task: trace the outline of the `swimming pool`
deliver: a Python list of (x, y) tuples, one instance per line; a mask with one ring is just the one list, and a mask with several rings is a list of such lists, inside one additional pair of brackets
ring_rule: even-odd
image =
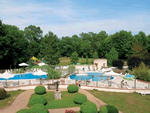
[(125, 76), (127, 77), (125, 78), (130, 78), (134, 76), (130, 74)]
[(31, 73), (27, 73), (23, 74), (20, 74), (22, 75), (18, 74), (14, 75), (15, 76), (7, 79), (3, 78), (0, 78), (0, 80), (13, 80), (26, 79), (38, 79), (42, 78), (43, 79), (47, 79), (47, 75), (43, 75), (39, 76), (40, 75), (34, 75)]
[[(91, 72), (93, 73), (90, 72), (86, 74), (88, 74), (88, 76), (81, 76), (83, 75), (79, 76), (75, 76), (77, 75), (75, 74), (70, 75), (70, 79), (76, 80), (80, 80), (81, 79), (83, 81), (92, 79), (92, 81), (101, 81), (103, 79), (105, 81), (106, 81), (108, 76), (102, 76), (103, 73), (95, 72), (96, 73)], [(111, 80), (115, 78), (114, 77), (110, 77)]]

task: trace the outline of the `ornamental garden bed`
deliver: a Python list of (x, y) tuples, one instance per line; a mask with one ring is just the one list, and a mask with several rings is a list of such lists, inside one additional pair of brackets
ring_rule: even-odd
[[(63, 91), (62, 90), (61, 99), (57, 100), (54, 99), (54, 92), (51, 91), (47, 92), (44, 86), (37, 86), (34, 91), (35, 91), (35, 94), (34, 94), (30, 97), (28, 105), (29, 109), (23, 109), (18, 111), (17, 113), (49, 113), (48, 109), (55, 109), (66, 108), (66, 109), (65, 113), (106, 113), (104, 112), (109, 111), (109, 113), (118, 113), (118, 111), (116, 107), (112, 106), (103, 106), (101, 110), (100, 108), (100, 111), (97, 110), (97, 106), (92, 102), (90, 102), (84, 94), (82, 94), (78, 93), (78, 89), (79, 89), (76, 85), (72, 84), (67, 87), (68, 93), (67, 91)], [(72, 107), (80, 107), (80, 111), (70, 111), (69, 108)]]
[[(62, 96), (62, 99), (58, 100), (55, 100), (54, 97), (54, 92), (50, 91), (48, 92), (47, 93), (43, 95), (46, 99), (48, 103), (44, 106), (46, 106), (46, 108), (50, 109), (63, 108), (76, 107), (80, 107), (81, 105), (77, 104), (76, 105), (73, 101), (74, 96), (80, 93), (68, 93), (67, 91), (63, 91), (61, 92)], [(28, 107), (30, 107), (29, 103), (28, 102)], [(37, 94), (33, 94), (31, 97), (35, 95)]]

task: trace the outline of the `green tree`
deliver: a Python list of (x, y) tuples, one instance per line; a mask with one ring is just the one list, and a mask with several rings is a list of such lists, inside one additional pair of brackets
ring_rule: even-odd
[(114, 47), (110, 50), (111, 51), (107, 53), (106, 56), (108, 65), (112, 65), (112, 61), (115, 60), (119, 59), (118, 58), (118, 53), (115, 49)]
[(98, 59), (98, 54), (99, 53), (95, 52), (93, 54), (93, 59)]
[(62, 56), (65, 56), (70, 57), (72, 54), (73, 50), (72, 41), (71, 37), (65, 36), (67, 37), (62, 37), (61, 41), (60, 42), (60, 52)]
[(86, 56), (86, 64), (89, 64), (89, 59), (87, 55)]
[(133, 53), (132, 48), (134, 40), (134, 39), (131, 32), (128, 32), (123, 30), (118, 32), (117, 32), (114, 34), (109, 37), (111, 37), (111, 41), (113, 45), (114, 48), (115, 46), (115, 48), (118, 53), (118, 57), (122, 59), (126, 59), (127, 58), (131, 55), (132, 55), (132, 51)]
[(23, 31), (19, 30), (19, 28), (15, 26), (4, 24), (2, 25), (4, 29), (3, 30), (7, 33), (3, 36), (0, 36), (0, 51), (1, 63), (5, 62), (3, 63), (6, 65), (2, 65), (1, 69), (2, 68), (6, 68), (6, 69), (11, 67), (12, 68), (18, 67), (17, 63), (23, 62), (27, 60), (26, 53), (26, 48), (28, 45), (28, 43), (25, 37), (24, 36)]
[(42, 53), (44, 56), (44, 58), (47, 64), (48, 63), (50, 65), (55, 65), (59, 63), (60, 54), (59, 51), (59, 40), (57, 36), (51, 32), (47, 32), (49, 33), (45, 35), (42, 41), (42, 43), (43, 47), (41, 51), (42, 51)]
[(79, 59), (78, 56), (77, 52), (73, 52), (75, 53), (72, 53), (71, 62), (75, 64), (77, 63)]
[(43, 39), (43, 31), (39, 28), (41, 27), (36, 27), (35, 25), (31, 25), (27, 27), (24, 29), (24, 35), (28, 41), (29, 43), (29, 45), (27, 47), (27, 54), (29, 58), (33, 56), (37, 57), (37, 56), (42, 53), (40, 53), (41, 49), (40, 51), (41, 47), (41, 42), (40, 44), (42, 37)]

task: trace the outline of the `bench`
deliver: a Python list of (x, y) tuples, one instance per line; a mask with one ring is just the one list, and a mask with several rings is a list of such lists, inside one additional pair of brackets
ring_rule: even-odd
[(47, 84), (49, 90), (52, 89), (56, 89), (56, 84)]

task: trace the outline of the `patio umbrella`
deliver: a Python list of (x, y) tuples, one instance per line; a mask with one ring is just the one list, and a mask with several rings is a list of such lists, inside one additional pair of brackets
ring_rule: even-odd
[(35, 61), (38, 60), (37, 58), (33, 56), (33, 57), (30, 59)]
[(116, 73), (112, 71), (108, 72), (107, 72), (102, 75), (108, 75), (117, 76), (122, 75), (117, 73)]
[(28, 64), (24, 63), (20, 63), (19, 66), (30, 66)]
[(43, 75), (47, 75), (47, 73), (41, 70), (37, 70), (39, 71), (33, 73), (33, 75), (39, 75), (39, 76)]
[(4, 78), (7, 79), (13, 77), (14, 77), (15, 74), (11, 74), (7, 72), (6, 72), (2, 74), (0, 74), (0, 78)]
[(43, 66), (47, 64), (44, 63), (38, 63), (39, 66)]

